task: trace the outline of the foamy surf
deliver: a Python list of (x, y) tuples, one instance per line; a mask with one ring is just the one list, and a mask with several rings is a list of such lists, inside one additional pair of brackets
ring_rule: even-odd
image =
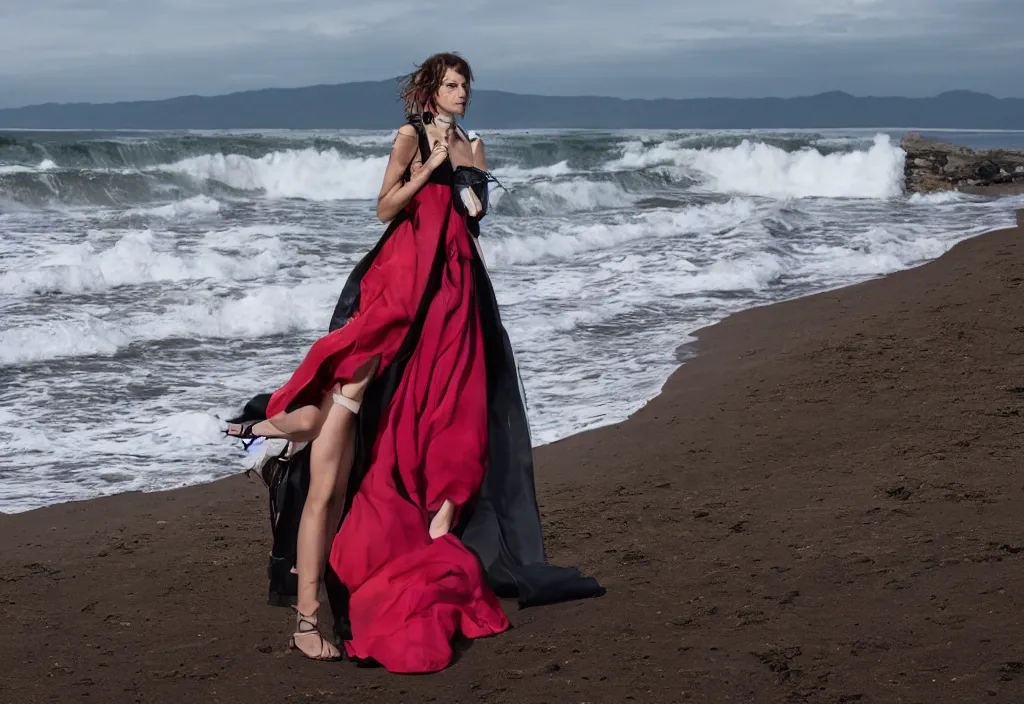
[[(280, 132), (264, 134), (150, 134), (127, 140), (55, 133), (42, 143), (20, 134), (0, 144), (0, 391), (0, 447), (7, 461), (0, 484), (0, 512), (121, 491), (159, 489), (211, 480), (242, 469), (250, 459), (220, 434), (221, 421), (252, 395), (281, 385), (328, 322), (346, 276), (384, 230), (373, 210), (394, 132), (356, 134)], [(652, 397), (679, 362), (675, 350), (691, 331), (737, 310), (840, 286), (919, 264), (940, 255), (961, 238), (1010, 223), (1009, 209), (990, 199), (954, 194), (904, 197), (901, 192), (902, 155), (892, 137), (870, 133), (598, 132), (543, 133), (482, 131), (490, 164), (508, 192), (498, 189), (480, 241), (522, 369), (536, 443), (622, 419)]]
[(239, 297), (221, 298), (202, 293), (190, 295), (194, 302), (163, 307), (159, 312), (142, 312), (111, 316), (82, 307), (72, 315), (60, 315), (48, 320), (21, 325), (0, 331), (0, 367), (72, 357), (113, 356), (125, 351), (132, 345), (188, 340), (218, 339), (239, 340), (325, 329), (338, 291), (337, 283), (310, 282), (293, 287), (265, 286)]
[(273, 152), (257, 159), (237, 154), (217, 154), (190, 158), (155, 169), (186, 174), (200, 183), (209, 180), (220, 182), (235, 189), (260, 192), (271, 198), (303, 198), (313, 200), (371, 199), (376, 197), (387, 163), (387, 157), (345, 158), (337, 150), (318, 151), (310, 149)]
[(497, 239), (486, 239), (484, 245), (488, 260), (505, 265), (530, 263), (570, 258), (581, 253), (612, 249), (635, 241), (677, 237), (696, 232), (710, 232), (736, 225), (752, 216), (756, 207), (750, 200), (731, 200), (726, 202), (684, 208), (678, 211), (665, 210), (615, 216), (606, 222), (576, 223), (559, 223), (553, 226), (551, 232), (532, 236), (511, 235)]
[(164, 219), (174, 219), (195, 216), (206, 216), (218, 214), (222, 204), (215, 199), (204, 195), (199, 195), (164, 205), (144, 208), (131, 208), (125, 211), (126, 216), (154, 217)]
[(662, 166), (674, 166), (693, 176), (704, 190), (715, 192), (779, 198), (860, 198), (883, 199), (901, 195), (904, 153), (887, 135), (877, 135), (870, 149), (824, 154), (808, 146), (796, 151), (788, 151), (765, 143), (746, 140), (734, 147), (699, 149), (685, 148), (673, 143), (663, 143), (648, 147), (640, 143), (627, 144), (622, 156), (606, 165), (611, 169), (632, 169)]
[(251, 280), (276, 270), (280, 258), (287, 255), (279, 240), (265, 241), (246, 258), (231, 257), (208, 249), (190, 255), (161, 250), (158, 243), (160, 236), (150, 230), (126, 233), (107, 247), (87, 241), (79, 244), (54, 246), (38, 256), (23, 257), (16, 268), (0, 273), (0, 293), (16, 296), (50, 293), (79, 293), (103, 291), (120, 287), (152, 283), (212, 279), (239, 281)]

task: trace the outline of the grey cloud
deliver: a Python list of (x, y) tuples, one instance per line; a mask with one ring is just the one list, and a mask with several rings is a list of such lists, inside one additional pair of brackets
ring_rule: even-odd
[(480, 87), (544, 93), (595, 93), (633, 97), (705, 95), (792, 95), (836, 89), (862, 94), (931, 94), (953, 88), (984, 90), (1000, 95), (1024, 95), (1024, 86), (1013, 67), (1024, 65), (1024, 48), (1017, 31), (1024, 19), (1024, 4), (1003, 0), (687, 0), (521, 0), (520, 4), (490, 0), (459, 5), (426, 0), (36, 0), (0, 13), (0, 106), (48, 101), (146, 99), (190, 93), (210, 94), (264, 87), (381, 79), (403, 73), (432, 51), (457, 49), (472, 61)]

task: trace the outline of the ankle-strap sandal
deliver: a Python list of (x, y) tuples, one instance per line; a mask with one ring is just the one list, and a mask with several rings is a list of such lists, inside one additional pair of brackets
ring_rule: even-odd
[[(344, 659), (340, 651), (335, 657), (329, 654), (331, 645), (320, 632), (317, 623), (317, 611), (308, 616), (303, 614), (296, 607), (296, 630), (290, 638), (289, 643), (290, 647), (297, 650), (310, 659), (321, 661), (338, 661)], [(297, 646), (296, 638), (311, 635), (315, 633), (320, 642), (319, 655), (311, 656)]]

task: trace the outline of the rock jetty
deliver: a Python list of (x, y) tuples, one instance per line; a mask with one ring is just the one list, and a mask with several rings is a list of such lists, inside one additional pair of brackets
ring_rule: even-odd
[(901, 147), (906, 153), (904, 172), (906, 191), (924, 193), (948, 190), (958, 190), (981, 193), (990, 192), (995, 193), (1024, 192), (1024, 152), (998, 149), (988, 150), (975, 150), (965, 147), (923, 138), (919, 133), (908, 133), (901, 139)]

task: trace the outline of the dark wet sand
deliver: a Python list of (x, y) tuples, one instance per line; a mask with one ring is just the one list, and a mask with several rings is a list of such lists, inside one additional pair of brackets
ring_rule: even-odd
[(285, 650), (291, 612), (264, 605), (264, 568), (269, 536), (263, 488), (241, 477), (165, 493), (121, 495), (0, 518), (0, 701), (7, 702), (492, 702), (1024, 702), (1024, 229), (975, 237), (929, 265), (849, 288), (742, 313), (700, 333), (699, 357), (674, 374), (659, 397), (625, 423), (572, 437), (538, 451), (539, 489), (552, 559), (598, 576), (610, 591), (604, 598), (521, 611), (507, 605), (515, 630), (472, 645), (455, 665), (438, 675), (413, 677), (308, 661)]

